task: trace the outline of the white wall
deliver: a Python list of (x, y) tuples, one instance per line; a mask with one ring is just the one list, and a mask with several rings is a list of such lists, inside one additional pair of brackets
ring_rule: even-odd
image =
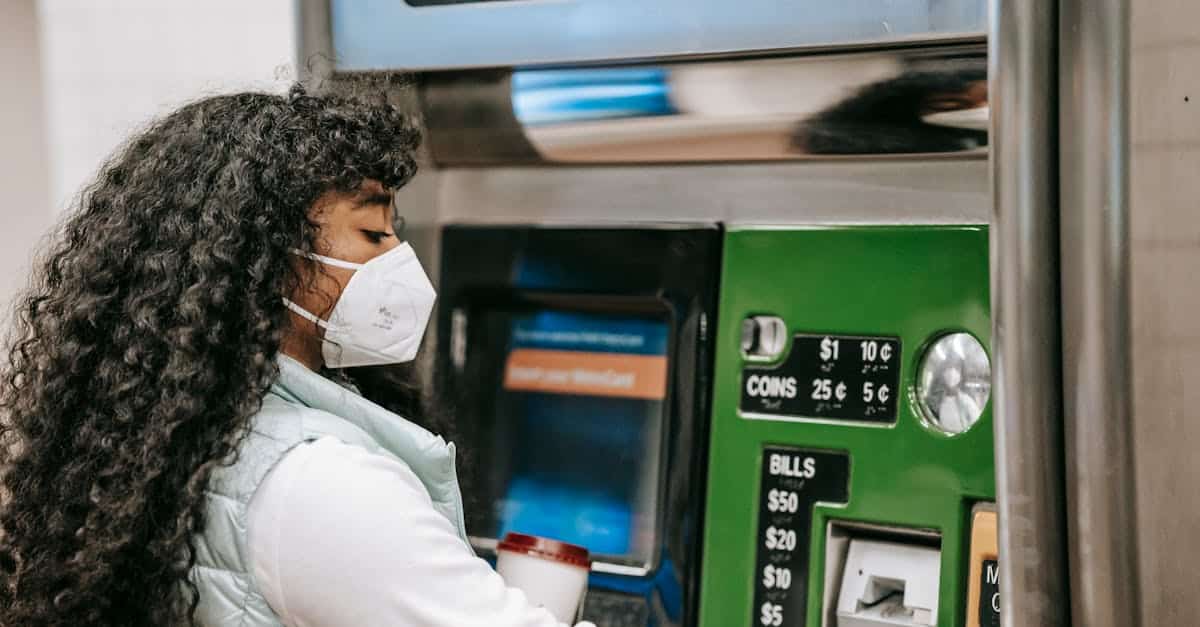
[[(14, 293), (27, 282), (31, 253), (60, 214), (113, 150), (137, 127), (185, 102), (207, 94), (249, 89), (282, 91), (294, 76), (295, 22), (291, 0), (0, 0), (0, 203), (0, 311), (7, 315)], [(6, 315), (0, 315), (0, 334), (4, 333)]]
[(0, 313), (0, 333), (3, 327), (13, 293), (26, 282), (29, 255), (33, 245), (49, 225), (51, 218), (45, 142), (43, 106), (35, 0), (0, 0), (0, 87), (4, 95), (0, 100)]
[(295, 20), (292, 0), (0, 0), (0, 205), (0, 335), (4, 332), (13, 294), (27, 282), (32, 251), (102, 162), (128, 135), (150, 119), (185, 102), (207, 94), (249, 89), (285, 90), (294, 76)]
[(243, 89), (284, 90), (294, 77), (295, 27), (293, 0), (0, 0), (0, 115), (0, 334), (4, 334), (13, 294), (28, 281), (31, 252), (107, 156), (141, 124), (195, 97)]
[(36, 0), (40, 19), (49, 137), (51, 201), (54, 208), (63, 209), (104, 160), (130, 133), (152, 118), (203, 95), (248, 89), (285, 90), (295, 74), (293, 68), (295, 31), (293, 0)]

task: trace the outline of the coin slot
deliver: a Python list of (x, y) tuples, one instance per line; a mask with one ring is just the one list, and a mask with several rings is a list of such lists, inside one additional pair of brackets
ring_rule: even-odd
[(786, 346), (788, 337), (786, 325), (782, 319), (776, 316), (762, 315), (746, 317), (742, 322), (741, 337), (741, 348), (746, 358), (754, 360), (769, 361), (779, 358)]

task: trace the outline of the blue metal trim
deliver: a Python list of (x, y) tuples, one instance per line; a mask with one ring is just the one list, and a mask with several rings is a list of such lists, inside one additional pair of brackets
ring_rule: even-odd
[(840, 45), (877, 44), (983, 35), (987, 29), (986, 0), (808, 0), (802, 3), (773, 0), (525, 0), (414, 7), (400, 0), (330, 0), (334, 53), (339, 71), (398, 69), (420, 70), (521, 66)]

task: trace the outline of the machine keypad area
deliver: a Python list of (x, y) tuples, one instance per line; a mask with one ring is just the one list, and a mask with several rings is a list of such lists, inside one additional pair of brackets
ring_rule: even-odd
[(896, 420), (900, 381), (901, 343), (899, 339), (890, 337), (796, 334), (786, 358), (775, 366), (748, 365), (743, 369), (739, 410), (743, 413), (769, 417), (776, 416), (875, 422), (892, 422)]
[(583, 616), (585, 620), (591, 621), (601, 627), (645, 627), (649, 624), (650, 612), (649, 604), (644, 597), (615, 592), (611, 592), (592, 588), (587, 593), (584, 604)]
[(827, 451), (812, 451), (792, 448), (768, 447), (763, 452), (758, 513), (757, 557), (755, 575), (754, 602), (749, 624), (758, 627), (803, 627), (806, 623), (807, 595), (813, 507), (817, 502), (842, 503), (848, 501), (850, 460), (846, 453)]

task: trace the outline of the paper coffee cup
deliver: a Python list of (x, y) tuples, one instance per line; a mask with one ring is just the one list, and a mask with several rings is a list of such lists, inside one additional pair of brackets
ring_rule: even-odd
[(497, 570), (509, 586), (522, 590), (532, 604), (546, 608), (562, 623), (573, 625), (577, 618), (587, 585), (591, 564), (588, 550), (582, 547), (545, 538), (509, 532), (497, 546)]

